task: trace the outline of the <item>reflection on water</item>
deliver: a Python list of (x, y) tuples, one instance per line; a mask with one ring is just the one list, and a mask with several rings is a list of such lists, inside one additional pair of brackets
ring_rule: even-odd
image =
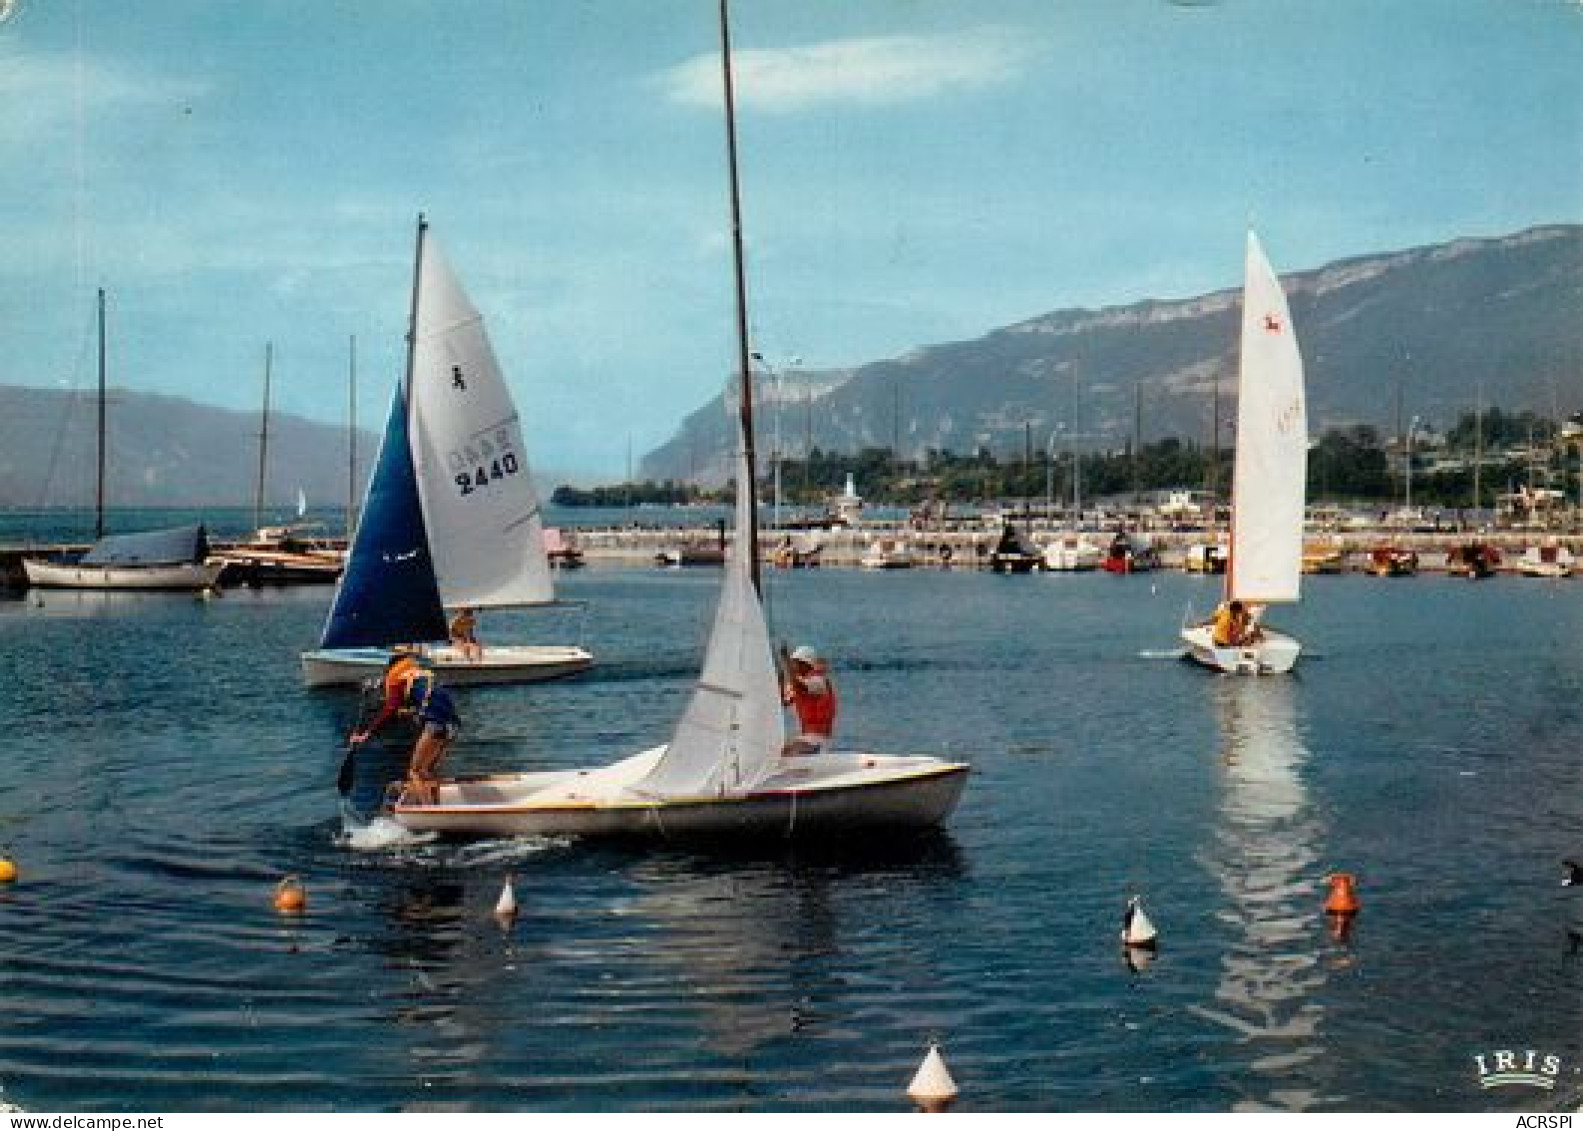
[(1311, 1075), (1303, 1072), (1324, 1054), (1321, 1029), (1324, 1011), (1316, 997), (1326, 978), (1317, 933), (1315, 878), (1321, 867), (1318, 843), (1322, 830), (1310, 809), (1302, 776), (1308, 756), (1296, 723), (1295, 681), (1227, 677), (1213, 683), (1224, 769), (1218, 824), (1207, 861), (1225, 896), (1221, 917), (1232, 929), (1233, 938), (1224, 956), (1214, 1007), (1197, 1009), (1200, 1014), (1231, 1029), (1251, 1049), (1245, 1072), (1233, 1084), (1246, 1092), (1237, 1109), (1308, 1109), (1321, 1099)]

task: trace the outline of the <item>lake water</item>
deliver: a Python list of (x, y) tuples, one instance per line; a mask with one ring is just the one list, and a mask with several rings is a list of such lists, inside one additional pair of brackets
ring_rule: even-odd
[[(9, 742), (0, 764), (0, 851), (20, 865), (21, 881), (0, 889), (0, 1079), (6, 1098), (34, 1110), (907, 1110), (906, 1084), (936, 1037), (971, 1110), (1492, 1110), (1576, 1107), (1583, 1059), (1583, 955), (1568, 953), (1567, 927), (1583, 923), (1583, 889), (1562, 889), (1560, 860), (1583, 853), (1583, 583), (1313, 577), (1303, 604), (1276, 617), (1311, 649), (1294, 678), (1221, 679), (1165, 658), (1187, 606), (1210, 607), (1216, 582), (1179, 574), (1000, 576), (960, 572), (861, 573), (825, 570), (771, 577), (771, 616), (780, 637), (819, 645), (836, 663), (846, 737), (879, 750), (944, 754), (974, 763), (962, 805), (938, 836), (729, 854), (528, 840), (416, 845), (349, 839), (333, 783), (357, 695), (302, 688), (296, 654), (316, 641), (328, 591), (235, 592), (222, 598), (37, 594), (0, 604), (0, 703)], [(602, 764), (665, 738), (695, 674), (719, 573), (589, 569), (564, 578), (563, 593), (587, 609), (485, 617), (487, 640), (584, 641), (599, 666), (566, 683), (458, 691), (467, 727), (447, 766), (455, 771)], [(1560, 1058), (1556, 1089), (1481, 1088), (1476, 1058), (1506, 1048)], [(1162, 934), (1153, 963), (1130, 970), (1117, 944), (1122, 908), (1137, 892)], [(1328, 872), (1355, 872), (1363, 908), (1346, 940), (1333, 939), (1321, 911)], [(287, 873), (307, 885), (308, 913), (290, 920), (272, 910), (273, 887)], [(404, 760), (394, 751), (361, 759), (365, 796)], [(506, 930), (490, 914), (508, 872), (522, 911)]]

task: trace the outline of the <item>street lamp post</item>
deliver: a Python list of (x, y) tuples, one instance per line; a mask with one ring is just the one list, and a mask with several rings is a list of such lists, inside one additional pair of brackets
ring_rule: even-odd
[(1421, 421), (1420, 417), (1415, 415), (1411, 418), (1406, 435), (1405, 486), (1404, 518), (1411, 523), (1412, 503), (1412, 481), (1414, 438), (1415, 432)]

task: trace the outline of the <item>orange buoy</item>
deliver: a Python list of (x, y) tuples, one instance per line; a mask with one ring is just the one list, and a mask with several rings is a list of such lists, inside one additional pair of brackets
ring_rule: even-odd
[(16, 881), (19, 875), (19, 871), (16, 864), (9, 859), (0, 858), (0, 883), (10, 883)]
[(288, 875), (279, 882), (275, 891), (273, 903), (276, 910), (284, 914), (301, 914), (306, 908), (306, 892), (300, 880), (294, 875)]
[(1336, 915), (1354, 915), (1359, 911), (1360, 905), (1356, 892), (1356, 877), (1348, 873), (1335, 873), (1326, 878), (1331, 889), (1324, 905), (1325, 913)]

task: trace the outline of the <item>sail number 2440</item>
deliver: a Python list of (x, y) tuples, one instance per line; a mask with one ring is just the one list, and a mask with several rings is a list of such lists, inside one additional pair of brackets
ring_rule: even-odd
[(454, 478), (462, 497), (470, 494), (519, 471), (520, 465), (514, 453), (507, 452), (486, 463), (480, 463), (474, 467), (455, 473)]
[(447, 453), (447, 460), (460, 496), (467, 496), (494, 483), (519, 473), (523, 466), (514, 448), (510, 432), (504, 428), (492, 429), (493, 433), (476, 434), (470, 442)]

